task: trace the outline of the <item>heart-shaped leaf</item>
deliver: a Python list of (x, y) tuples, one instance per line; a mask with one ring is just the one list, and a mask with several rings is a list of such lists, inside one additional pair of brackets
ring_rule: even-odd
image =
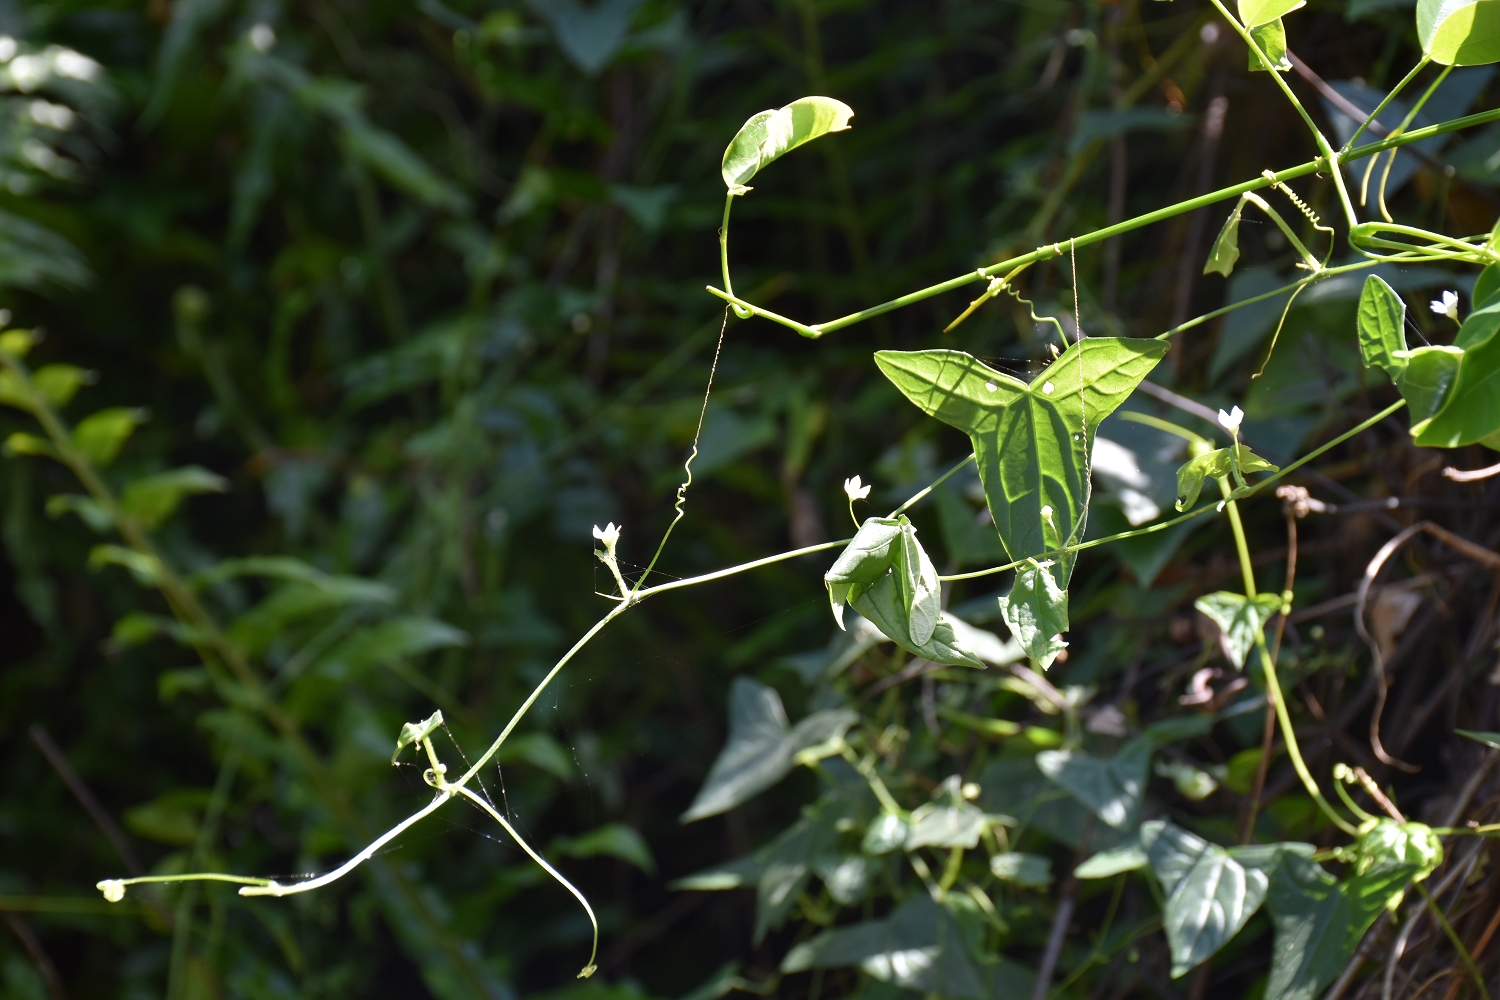
[(1277, 854), (1262, 847), (1228, 851), (1170, 823), (1154, 821), (1142, 825), (1141, 839), (1152, 867), (1166, 895), (1163, 922), (1173, 960), (1171, 976), (1176, 979), (1214, 954), (1239, 932), (1264, 901)]
[[(926, 413), (970, 434), (990, 513), (1012, 560), (1037, 558), (1082, 538), (1088, 499), (1088, 456), (1098, 424), (1128, 397), (1167, 351), (1167, 343), (1157, 340), (1098, 337), (1074, 343), (1029, 384), (994, 370), (962, 351), (877, 352), (875, 362), (904, 395)], [(1054, 578), (1065, 589), (1075, 560), (1072, 553), (1055, 556)]]
[[(1478, 442), (1500, 430), (1500, 339), (1491, 327), (1488, 337), (1481, 342), (1471, 343), (1457, 354), (1451, 377), (1451, 388), (1443, 395), (1441, 391), (1441, 380), (1448, 372), (1446, 360), (1439, 363), (1442, 367), (1434, 373), (1435, 388), (1426, 406), (1437, 404), (1430, 419), (1418, 422), (1415, 401), (1407, 399), (1413, 411), (1411, 432), (1417, 445), (1432, 447), (1458, 447)], [(1408, 372), (1418, 363), (1418, 357), (1451, 358), (1459, 348), (1428, 347), (1412, 351)]]
[(1443, 345), (1421, 347), (1407, 352), (1406, 366), (1395, 381), (1408, 405), (1412, 435), (1416, 436), (1447, 402), (1458, 374), (1459, 365), (1464, 353), (1461, 348)]
[(1044, 774), (1090, 809), (1106, 824), (1117, 829), (1128, 829), (1136, 818), (1145, 789), (1153, 743), (1148, 738), (1138, 737), (1123, 745), (1111, 759), (1100, 759), (1079, 751), (1044, 751), (1036, 755), (1037, 766)]
[(1241, 476), (1255, 472), (1277, 472), (1276, 466), (1254, 454), (1244, 444), (1235, 444), (1230, 447), (1196, 455), (1178, 469), (1176, 510), (1186, 511), (1196, 504), (1206, 479), (1228, 476), (1237, 470)]
[(1282, 602), (1278, 595), (1263, 593), (1251, 598), (1238, 594), (1222, 591), (1200, 597), (1193, 606), (1212, 619), (1222, 632), (1224, 653), (1236, 668), (1243, 668), (1246, 655), (1268, 620), (1279, 611)]
[(1017, 570), (1011, 593), (999, 598), (1001, 617), (1037, 669), (1046, 670), (1067, 645), (1061, 638), (1061, 634), (1069, 629), (1067, 592), (1059, 588), (1051, 572), (1050, 565), (1029, 560)]
[(809, 96), (779, 109), (760, 112), (748, 119), (725, 150), (721, 172), (724, 181), (731, 194), (743, 194), (750, 180), (763, 168), (792, 149), (828, 133), (847, 129), (853, 111), (844, 103), (828, 97)]
[(1380, 367), (1395, 381), (1408, 364), (1405, 354), (1407, 347), (1404, 333), (1405, 303), (1390, 285), (1378, 276), (1370, 275), (1364, 283), (1358, 305), (1357, 324), (1361, 353), (1365, 365)]
[(727, 812), (777, 783), (792, 770), (798, 752), (840, 735), (859, 720), (853, 712), (845, 709), (831, 709), (813, 713), (793, 727), (789, 725), (780, 697), (775, 690), (748, 677), (738, 677), (732, 682), (729, 700), (730, 728), (726, 745), (713, 764), (695, 800), (681, 818), (684, 823)]
[(1276, 20), (1287, 14), (1299, 9), (1305, 5), (1306, 0), (1239, 0), (1238, 9), (1241, 20), (1246, 28), (1252, 29)]
[(1418, 36), (1425, 54), (1438, 64), (1460, 66), (1483, 65), (1500, 61), (1500, 3), (1495, 0), (1417, 0), (1416, 19)]

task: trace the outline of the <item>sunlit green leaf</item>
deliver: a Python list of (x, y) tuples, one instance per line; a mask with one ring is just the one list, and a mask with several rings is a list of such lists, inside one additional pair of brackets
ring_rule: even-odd
[(1500, 296), (1500, 264), (1489, 264), (1477, 276), (1471, 296), (1471, 302), (1474, 309), (1479, 310), (1489, 306), (1498, 294)]
[(1459, 348), (1443, 345), (1419, 347), (1408, 352), (1406, 366), (1396, 379), (1396, 384), (1406, 402), (1414, 437), (1443, 408), (1450, 396), (1464, 352)]
[(1500, 303), (1492, 302), (1485, 306), (1476, 308), (1466, 317), (1454, 339), (1454, 346), (1467, 350), (1488, 341), (1500, 328)]
[(854, 112), (846, 104), (832, 98), (813, 96), (800, 99), (780, 109), (760, 112), (748, 119), (725, 150), (721, 171), (724, 182), (732, 193), (740, 193), (759, 171), (785, 153), (830, 132), (845, 130)]
[(1078, 879), (1100, 879), (1146, 867), (1149, 861), (1145, 848), (1137, 840), (1133, 839), (1125, 844), (1095, 854), (1075, 869), (1074, 874)]
[(1366, 366), (1376, 366), (1382, 369), (1395, 381), (1408, 364), (1405, 355), (1407, 348), (1404, 330), (1405, 316), (1405, 303), (1390, 285), (1376, 275), (1369, 275), (1364, 283), (1358, 304), (1357, 325), (1362, 358)]
[(1067, 592), (1058, 587), (1050, 566), (1031, 559), (1016, 571), (1015, 581), (1010, 593), (999, 598), (1002, 618), (1035, 667), (1045, 671), (1067, 645), (1060, 635), (1069, 629)]
[(146, 529), (155, 528), (169, 518), (184, 498), (189, 495), (226, 492), (230, 486), (226, 479), (199, 466), (193, 465), (132, 480), (121, 493), (119, 500), (122, 511), (136, 518)]
[(1238, 0), (1238, 12), (1245, 27), (1252, 28), (1268, 23), (1305, 6), (1305, 0)]
[(1239, 258), (1238, 237), (1244, 202), (1237, 201), (1234, 208), (1224, 223), (1212, 247), (1203, 269), (1204, 274), (1217, 273), (1226, 277), (1230, 276)]
[(1253, 598), (1231, 592), (1221, 591), (1199, 597), (1193, 606), (1214, 621), (1223, 634), (1223, 646), (1226, 656), (1236, 668), (1243, 668), (1246, 656), (1269, 619), (1279, 611), (1282, 602), (1279, 595), (1262, 593)]
[(1259, 847), (1226, 850), (1170, 823), (1155, 821), (1143, 824), (1141, 834), (1152, 867), (1166, 895), (1163, 922), (1173, 960), (1171, 975), (1176, 979), (1214, 954), (1234, 937), (1264, 901), (1277, 856), (1275, 850)]
[(903, 602), (909, 609), (909, 635), (914, 646), (921, 647), (931, 640), (940, 612), (940, 586), (935, 568), (923, 548), (916, 542), (916, 529), (908, 523), (903, 525), (893, 571)]
[[(1478, 442), (1500, 430), (1500, 336), (1492, 335), (1482, 342), (1463, 350), (1458, 361), (1449, 391), (1430, 420), (1418, 422), (1413, 411), (1412, 434), (1417, 445), (1432, 447), (1458, 447)], [(1408, 371), (1416, 364), (1419, 353), (1441, 352), (1441, 348), (1426, 348), (1412, 351)]]
[(1207, 479), (1229, 476), (1237, 470), (1241, 476), (1255, 472), (1275, 472), (1278, 467), (1254, 454), (1248, 447), (1242, 444), (1236, 444), (1229, 447), (1193, 456), (1179, 468), (1177, 479), (1177, 493), (1176, 509), (1181, 512), (1190, 509), (1196, 504)]
[(1415, 864), (1383, 866), (1340, 883), (1309, 858), (1285, 852), (1272, 875), (1266, 903), (1275, 928), (1270, 976), (1265, 993), (1266, 1000), (1313, 1000), (1341, 971), (1368, 928), (1395, 893), (1402, 892), (1420, 868)]
[[(1292, 68), (1288, 57), (1285, 30), (1283, 21), (1279, 18), (1259, 25), (1250, 30), (1250, 34), (1275, 71), (1286, 71)], [(1252, 71), (1266, 71), (1267, 67), (1253, 49), (1248, 54), (1248, 68)]]
[[(1168, 346), (1163, 341), (1097, 337), (1076, 342), (1029, 384), (986, 366), (968, 354), (956, 351), (878, 352), (874, 358), (884, 374), (921, 410), (970, 435), (991, 515), (1011, 559), (1039, 558), (1081, 537), (1086, 516), (1088, 456), (1098, 424), (1126, 398), (1162, 358)], [(1071, 554), (1056, 555), (1055, 580), (1065, 589), (1075, 560)]]
[(982, 810), (965, 802), (929, 802), (913, 811), (904, 847), (908, 851), (923, 847), (963, 847), (969, 849), (975, 848), (989, 821)]
[(1139, 737), (1123, 744), (1112, 758), (1101, 759), (1079, 751), (1044, 751), (1036, 755), (1037, 766), (1046, 776), (1066, 790), (1091, 810), (1106, 824), (1117, 829), (1125, 829), (1131, 826), (1137, 816), (1146, 785), (1153, 744), (1148, 738)]
[[(31, 376), (32, 385), (53, 408), (60, 410), (68, 404), (81, 386), (92, 384), (95, 379), (94, 373), (76, 366), (67, 364), (50, 364), (37, 369)], [(0, 402), (11, 402), (0, 393)]]
[(896, 552), (901, 541), (904, 519), (893, 519), (870, 517), (863, 522), (854, 537), (841, 553), (824, 576), (836, 620), (843, 627), (842, 609), (847, 604), (851, 589), (871, 585), (888, 573), (894, 562)]
[(411, 722), (405, 723), (400, 731), (392, 759), (393, 764), (406, 746), (421, 742), (444, 724), (443, 714), (439, 709), (426, 719), (415, 723)]
[(112, 462), (136, 427), (145, 422), (147, 416), (145, 411), (137, 408), (116, 407), (99, 411), (85, 418), (76, 425), (71, 434), (72, 443), (93, 465), (106, 466)]
[(1418, 0), (1416, 14), (1418, 36), (1424, 52), (1437, 64), (1460, 66), (1483, 65), (1500, 61), (1500, 3), (1495, 0)]

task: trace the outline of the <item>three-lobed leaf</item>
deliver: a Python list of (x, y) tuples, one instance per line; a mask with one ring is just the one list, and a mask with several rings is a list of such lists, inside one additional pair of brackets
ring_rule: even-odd
[(1416, 23), (1419, 40), (1426, 55), (1433, 61), (1442, 65), (1463, 66), (1483, 65), (1500, 61), (1500, 3), (1495, 0), (1417, 0)]
[[(883, 351), (875, 355), (877, 366), (918, 409), (970, 435), (988, 506), (1005, 549), (1013, 560), (1037, 558), (1082, 538), (1088, 495), (1088, 455), (1099, 423), (1128, 397), (1165, 354), (1168, 344), (1158, 340), (1096, 337), (1075, 342), (1029, 384), (995, 370), (962, 351), (940, 350), (909, 352)], [(1055, 578), (1064, 589), (1073, 571), (1073, 554), (1057, 554)]]
[(725, 150), (721, 166), (722, 177), (731, 194), (742, 194), (751, 179), (763, 168), (789, 151), (826, 134), (847, 129), (853, 111), (844, 103), (828, 97), (810, 96), (798, 100), (780, 109), (763, 111), (748, 119)]

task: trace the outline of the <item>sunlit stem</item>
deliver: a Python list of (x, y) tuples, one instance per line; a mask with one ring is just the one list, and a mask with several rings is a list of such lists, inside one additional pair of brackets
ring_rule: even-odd
[(1335, 780), (1334, 785), (1335, 791), (1348, 809), (1362, 822), (1370, 822), (1379, 818), (1364, 810), (1356, 803), (1346, 790), (1342, 781)]
[[(1355, 835), (1358, 830), (1335, 811), (1325, 797), (1305, 764), (1277, 677), (1276, 670), (1265, 642), (1263, 630), (1256, 629), (1255, 641), (1266, 680), (1267, 691), (1273, 699), (1276, 713), (1293, 767), (1311, 797), (1335, 825), (1348, 834)], [(1252, 561), (1235, 499), (1226, 499), (1225, 504), (1233, 532), (1248, 598), (1252, 599), (1256, 596)], [(1227, 493), (1227, 483), (1221, 478), (1219, 487)]]
[[(1445, 67), (1416, 103), (1393, 134), (1401, 134), (1411, 123), (1431, 96), (1452, 70), (1452, 64)], [(1382, 218), (1389, 223), (1393, 221), (1385, 202), (1385, 191), (1388, 180), (1397, 152), (1393, 149), (1389, 155), (1382, 173), (1381, 180), (1378, 190), (1378, 205)], [(1370, 173), (1367, 167), (1366, 181)]]
[(1252, 192), (1246, 192), (1241, 198), (1254, 204), (1270, 217), (1287, 238), (1302, 257), (1309, 270), (1316, 271), (1320, 270), (1320, 264), (1317, 258), (1313, 256), (1293, 230), (1280, 214), (1273, 209), (1263, 198)]
[[(727, 244), (731, 209), (735, 195), (731, 192), (726, 194), (724, 210), (719, 236), (722, 277), (726, 292), (732, 297), (733, 291), (728, 260)], [(743, 305), (731, 303), (736, 315), (739, 319), (747, 319), (752, 313)]]
[(586, 897), (538, 853), (532, 849), (507, 820), (486, 800), (465, 787), (457, 787), (456, 791), (477, 805), (492, 817), (515, 841), (518, 846), (535, 862), (545, 870), (578, 900), (586, 912), (593, 928), (593, 942), (588, 962), (576, 978), (589, 978), (597, 969), (596, 963), (599, 932), (597, 919)]
[(1354, 144), (1381, 113), (1430, 61), (1430, 57), (1424, 54), (1422, 58), (1413, 68), (1377, 106), (1364, 121), (1360, 123), (1354, 133), (1338, 152), (1341, 158), (1351, 150)]
[(969, 463), (976, 460), (976, 453), (970, 453), (967, 457), (958, 463), (936, 480), (903, 503), (888, 516), (893, 519), (898, 516), (924, 498), (948, 479), (960, 471)]

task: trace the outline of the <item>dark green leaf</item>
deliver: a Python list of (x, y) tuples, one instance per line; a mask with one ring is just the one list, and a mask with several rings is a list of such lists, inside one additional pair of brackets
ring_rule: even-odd
[(794, 728), (790, 727), (778, 692), (748, 677), (736, 677), (730, 688), (730, 728), (726, 745), (711, 768), (695, 800), (681, 818), (685, 824), (730, 810), (780, 781), (794, 766), (796, 753), (842, 734), (859, 719), (849, 710), (839, 709), (814, 712)]
[(1222, 646), (1227, 657), (1236, 668), (1243, 668), (1246, 656), (1268, 620), (1280, 610), (1282, 601), (1278, 595), (1262, 593), (1251, 599), (1243, 595), (1222, 591), (1200, 597), (1193, 606), (1214, 621), (1221, 631), (1223, 638)]
[(1491, 305), (1496, 296), (1500, 294), (1500, 264), (1490, 264), (1483, 269), (1476, 279), (1471, 297), (1472, 308), (1477, 311)]
[(1310, 859), (1290, 852), (1284, 853), (1271, 878), (1266, 902), (1275, 928), (1271, 971), (1265, 994), (1266, 1000), (1314, 1000), (1326, 985), (1338, 975), (1370, 925), (1395, 894), (1402, 892), (1420, 868), (1414, 864), (1383, 867), (1340, 883)]
[(983, 668), (983, 662), (965, 647), (946, 613), (939, 615), (929, 641), (919, 647), (910, 640), (909, 609), (904, 603), (893, 575), (888, 573), (873, 585), (859, 590), (852, 600), (852, 607), (871, 622), (895, 643), (913, 654), (938, 663)]
[(625, 861), (652, 875), (656, 873), (656, 864), (644, 839), (636, 830), (622, 823), (612, 822), (576, 837), (568, 836), (555, 838), (548, 847), (549, 852), (577, 858), (612, 856)]
[(1450, 346), (1423, 346), (1409, 352), (1406, 366), (1396, 379), (1396, 384), (1406, 402), (1414, 437), (1444, 406), (1450, 397), (1464, 351)]
[(1456, 729), (1455, 733), (1476, 741), (1493, 748), (1500, 749), (1500, 733)]
[(831, 98), (814, 96), (800, 99), (780, 109), (760, 112), (748, 119), (725, 150), (721, 171), (724, 182), (731, 193), (740, 193), (759, 171), (787, 152), (830, 132), (845, 130), (854, 112), (846, 104)]
[(1060, 637), (1069, 628), (1067, 592), (1058, 587), (1049, 564), (1041, 564), (1032, 558), (1018, 569), (1011, 592), (999, 598), (1002, 618), (1035, 667), (1045, 671), (1067, 645)]
[(1269, 870), (1274, 867), (1275, 855), (1257, 847), (1244, 857), (1206, 841), (1169, 823), (1154, 821), (1142, 825), (1141, 838), (1154, 871), (1166, 894), (1163, 922), (1173, 959), (1171, 975), (1176, 979), (1214, 954), (1238, 933), (1263, 902), (1269, 885)]
[[(1487, 339), (1462, 351), (1459, 357), (1451, 388), (1429, 421), (1418, 422), (1415, 404), (1408, 400), (1413, 410), (1411, 431), (1417, 445), (1432, 447), (1458, 447), (1479, 442), (1500, 430), (1500, 337), (1491, 334)], [(1408, 370), (1417, 363), (1417, 356), (1424, 352), (1442, 352), (1441, 356), (1452, 356), (1440, 348), (1424, 348), (1413, 352)], [(1500, 3), (1488, 0), (1498, 8)]]
[(1053, 880), (1050, 858), (1040, 855), (1015, 852), (1006, 852), (992, 857), (990, 863), (991, 872), (999, 879), (1032, 888), (1046, 888)]
[(101, 534), (113, 530), (114, 522), (107, 510), (91, 497), (75, 494), (60, 494), (49, 497), (45, 506), (46, 514), (52, 518), (57, 518), (66, 513), (75, 513), (94, 531)]
[(1379, 366), (1395, 381), (1408, 364), (1405, 355), (1407, 348), (1404, 331), (1405, 317), (1405, 302), (1382, 278), (1371, 274), (1364, 283), (1358, 304), (1357, 325), (1362, 358), (1366, 366)]
[[(1076, 342), (1029, 384), (988, 367), (969, 355), (958, 351), (878, 352), (874, 358), (884, 374), (921, 410), (970, 435), (990, 512), (1011, 559), (1039, 558), (1082, 537), (1088, 494), (1087, 474), (1089, 450), (1099, 423), (1123, 401), (1160, 360), (1168, 347), (1163, 341), (1097, 337)], [(1071, 577), (1074, 556), (1058, 555), (1054, 577), (1063, 588)]]
[(1153, 746), (1148, 738), (1138, 737), (1122, 745), (1114, 756), (1106, 760), (1097, 758), (1080, 751), (1044, 751), (1036, 755), (1036, 762), (1041, 771), (1090, 809), (1106, 824), (1116, 829), (1127, 829), (1134, 823), (1144, 794)]

